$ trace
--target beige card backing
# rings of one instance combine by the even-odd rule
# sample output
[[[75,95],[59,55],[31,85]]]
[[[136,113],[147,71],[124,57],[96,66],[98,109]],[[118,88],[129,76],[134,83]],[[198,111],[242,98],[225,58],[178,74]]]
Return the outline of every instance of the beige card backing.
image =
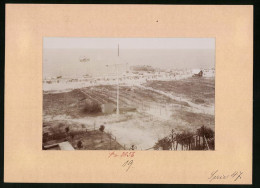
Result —
[[[169,183],[206,184],[210,183],[219,184],[252,184],[252,111],[253,77],[253,6],[197,6],[187,5],[183,6],[169,5],[53,5],[19,4],[6,4],[6,10],[5,105],[4,182],[53,182],[126,183]],[[216,142],[216,151],[137,151],[132,159],[134,160],[133,168],[126,172],[122,165],[126,158],[108,158],[109,151],[42,151],[42,47],[43,37],[183,37],[189,37],[216,38],[216,44],[215,122]],[[219,176],[231,174],[235,172],[242,172],[241,178],[223,178],[210,181],[211,173],[217,170]]]

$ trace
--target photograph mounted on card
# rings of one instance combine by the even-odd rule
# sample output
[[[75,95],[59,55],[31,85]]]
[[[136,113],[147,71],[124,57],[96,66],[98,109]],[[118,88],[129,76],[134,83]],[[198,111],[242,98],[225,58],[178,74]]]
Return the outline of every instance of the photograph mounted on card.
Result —
[[[252,184],[252,124],[253,64],[253,7],[248,5],[235,6],[201,5],[124,5],[6,4],[5,73],[4,182],[89,183],[149,183],[172,184]]]

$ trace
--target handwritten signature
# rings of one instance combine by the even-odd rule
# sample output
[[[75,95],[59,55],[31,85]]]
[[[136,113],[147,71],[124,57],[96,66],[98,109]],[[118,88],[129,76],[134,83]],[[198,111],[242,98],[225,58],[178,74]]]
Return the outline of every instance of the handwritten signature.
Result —
[[[239,171],[234,171],[233,173],[227,174],[220,173],[219,170],[216,170],[211,173],[209,178],[208,178],[211,183],[214,180],[220,180],[233,179],[235,181],[239,180],[237,179],[242,179],[242,176],[243,172]]]

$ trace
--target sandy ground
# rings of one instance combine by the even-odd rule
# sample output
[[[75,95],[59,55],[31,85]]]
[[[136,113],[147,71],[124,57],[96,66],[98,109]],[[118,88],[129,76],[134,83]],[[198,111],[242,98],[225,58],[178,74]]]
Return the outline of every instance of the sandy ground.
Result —
[[[214,112],[215,104],[215,78],[213,72],[206,72],[203,78],[192,78],[192,73],[174,76],[161,75],[153,76],[149,75],[143,76],[131,76],[120,79],[120,87],[119,104],[120,108],[127,107],[136,108],[136,111],[121,112],[119,118],[115,113],[106,115],[101,113],[91,114],[86,114],[84,110],[86,103],[94,102],[100,105],[106,103],[111,103],[116,107],[116,79],[112,78],[109,81],[103,78],[96,78],[95,81],[88,81],[80,79],[72,81],[65,79],[50,83],[43,83],[43,133],[51,130],[49,126],[48,122],[59,121],[63,121],[65,125],[69,125],[77,129],[78,125],[82,125],[89,130],[97,130],[101,125],[105,125],[105,132],[111,134],[114,139],[127,149],[132,145],[136,145],[138,150],[151,149],[158,140],[170,134],[173,129],[175,133],[183,131],[194,131],[203,125],[210,127],[214,130],[215,122]]]
[[[70,124],[83,124],[87,129],[96,130],[104,124],[106,133],[111,133],[114,138],[123,146],[128,148],[132,145],[136,145],[138,150],[143,150],[151,148],[160,139],[170,134],[173,128],[175,133],[186,130],[193,131],[203,125],[209,126],[214,130],[215,123],[214,112],[215,80],[212,78],[202,78],[199,83],[197,79],[184,78],[186,79],[166,80],[155,80],[151,82],[138,82],[133,85],[129,83],[121,83],[120,88],[120,107],[135,107],[137,111],[121,113],[119,117],[114,114],[105,115],[101,113],[88,115],[81,112],[84,105],[83,100],[94,101],[100,104],[110,102],[116,105],[116,87],[113,85],[98,85],[73,90],[69,89],[60,91],[54,90],[44,91],[43,100],[43,123],[51,121],[64,121]],[[194,101],[198,98],[203,98],[205,102],[201,104]],[[200,89],[194,89],[200,84]],[[203,96],[206,92],[207,96]],[[193,94],[190,90],[194,91]]]

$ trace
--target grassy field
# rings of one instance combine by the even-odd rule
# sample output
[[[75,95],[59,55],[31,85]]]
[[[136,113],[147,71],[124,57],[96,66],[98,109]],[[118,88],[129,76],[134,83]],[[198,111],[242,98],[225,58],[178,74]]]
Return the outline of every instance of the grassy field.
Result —
[[[182,97],[187,98],[192,102],[199,104],[212,105],[214,105],[215,101],[215,79],[213,78],[195,78],[191,77],[191,78],[179,80],[165,81],[150,81],[143,85],[169,93],[170,93],[174,95]]]
[[[79,117],[83,117],[87,115],[92,115],[84,113],[84,109],[86,105],[92,102],[98,103],[100,105],[107,102],[113,103],[116,107],[116,86],[105,85],[103,86],[88,87],[80,89],[76,89],[69,92],[59,93],[44,93],[43,98],[43,115],[52,115],[50,116],[62,115],[64,114],[75,118]],[[146,106],[149,104],[157,104],[159,107],[163,104],[173,104],[187,106],[189,105],[186,102],[178,101],[152,91],[147,90],[136,87],[122,86],[120,89],[120,106],[123,107],[136,106],[134,107],[142,106]]]

